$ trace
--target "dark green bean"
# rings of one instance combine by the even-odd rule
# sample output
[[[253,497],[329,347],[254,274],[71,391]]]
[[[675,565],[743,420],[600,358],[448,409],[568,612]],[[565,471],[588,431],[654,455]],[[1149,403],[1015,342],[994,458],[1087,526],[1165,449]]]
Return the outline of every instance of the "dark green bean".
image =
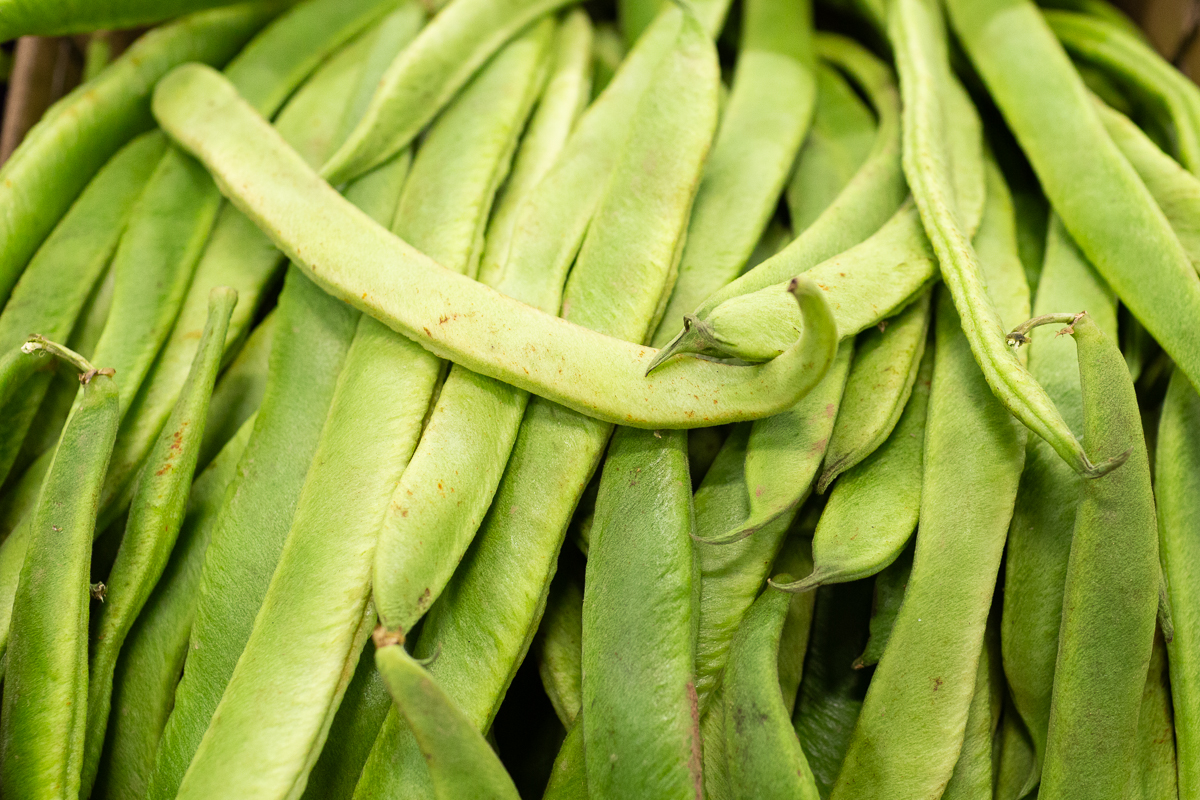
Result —
[[[856,669],[876,665],[882,656],[892,631],[912,569],[913,555],[913,548],[910,543],[901,553],[899,557],[876,575],[874,586],[874,602],[870,624],[870,637],[862,654],[854,663]]]

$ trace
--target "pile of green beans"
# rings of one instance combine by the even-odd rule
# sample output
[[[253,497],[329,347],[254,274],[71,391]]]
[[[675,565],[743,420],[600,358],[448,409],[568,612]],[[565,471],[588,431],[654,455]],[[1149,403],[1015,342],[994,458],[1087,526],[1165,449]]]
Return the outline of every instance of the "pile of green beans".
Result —
[[[97,44],[81,85],[50,108],[0,169],[0,797],[18,800],[520,800],[1072,800],[1192,800],[1200,786],[1200,88],[1154,51],[1135,24],[1100,0],[828,0],[594,0],[0,0],[0,40],[150,27],[115,60]]]

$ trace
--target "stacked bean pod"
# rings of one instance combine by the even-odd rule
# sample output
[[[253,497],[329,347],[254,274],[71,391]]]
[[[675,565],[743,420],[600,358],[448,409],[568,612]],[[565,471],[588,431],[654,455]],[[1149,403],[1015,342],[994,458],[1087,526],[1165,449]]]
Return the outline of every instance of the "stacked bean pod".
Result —
[[[1200,798],[1200,90],[1157,55],[1119,11],[1098,0],[1045,10],[1026,0],[854,0],[814,11],[840,32],[817,31],[807,0],[624,0],[572,8],[566,0],[0,1],[1,35],[56,34],[158,24],[51,109],[0,171],[0,790],[2,798],[438,798],[835,798]]]

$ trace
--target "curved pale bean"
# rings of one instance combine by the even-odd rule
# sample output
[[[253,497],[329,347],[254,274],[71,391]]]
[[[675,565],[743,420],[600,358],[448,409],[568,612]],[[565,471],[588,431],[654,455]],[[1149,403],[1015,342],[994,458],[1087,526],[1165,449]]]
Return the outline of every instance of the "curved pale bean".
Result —
[[[48,343],[43,346],[81,371],[82,396],[66,426],[28,529],[28,554],[13,604],[11,641],[6,653],[2,714],[0,718],[0,788],[6,796],[33,800],[76,797],[79,793],[86,713],[89,591],[89,567],[100,486],[118,426],[117,390],[109,370],[97,370],[76,354]]]
[[[825,456],[824,466],[817,484],[817,492],[823,494],[836,477],[861,462],[886,441],[898,422],[912,392],[921,364],[929,327],[931,308],[931,293],[926,292],[897,316],[880,324],[877,330],[866,332],[858,347]]]
[[[226,446],[243,427],[246,421],[254,415],[262,402],[269,366],[269,358],[275,335],[277,316],[273,309],[249,335],[246,342],[233,361],[221,374],[214,387],[197,460],[197,469],[203,470]]]
[[[152,125],[148,105],[151,89],[163,75],[179,64],[196,61],[219,65],[229,60],[253,34],[278,12],[278,5],[259,2],[194,15],[146,34],[95,80],[75,90],[48,111],[0,170],[0,207],[7,209],[0,227],[0,303],[6,300],[27,262],[94,173],[129,139]]]
[[[833,355],[832,323],[820,292],[803,279],[797,285],[797,296],[814,321],[794,348],[768,364],[735,369],[696,360],[673,364],[651,380],[642,377],[657,352],[548,316],[444,269],[361,214],[305,167],[217,73],[201,66],[182,67],[159,85],[155,105],[157,117],[177,140],[200,157],[232,199],[320,284],[339,297],[419,341],[437,355],[595,417],[636,427],[652,428],[691,427],[765,416],[791,406]],[[327,236],[325,230],[341,230],[337,236]]]
[[[184,517],[204,431],[209,401],[221,361],[229,319],[238,298],[234,290],[221,286],[211,293],[209,316],[179,400],[153,450],[135,488],[129,518],[113,567],[106,581],[107,595],[97,623],[96,643],[88,667],[87,729],[82,771],[81,793],[90,795],[107,727],[117,658],[128,633],[158,581],[174,547]]]
[[[388,68],[362,118],[322,169],[322,175],[335,185],[341,184],[370,170],[396,155],[437,115],[495,52],[532,22],[565,4],[565,0],[467,0],[451,4],[434,18],[416,39]]]

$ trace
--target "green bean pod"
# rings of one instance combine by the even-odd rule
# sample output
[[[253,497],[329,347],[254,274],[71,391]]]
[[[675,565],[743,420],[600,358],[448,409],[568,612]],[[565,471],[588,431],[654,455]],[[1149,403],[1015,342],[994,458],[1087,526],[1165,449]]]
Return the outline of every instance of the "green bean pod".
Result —
[[[866,581],[820,587],[816,593],[812,633],[802,681],[793,718],[794,727],[822,797],[828,796],[841,770],[868,686],[869,675],[852,667],[853,660],[866,644],[871,604],[870,586]]]
[[[233,4],[236,0],[112,0],[106,2],[81,2],[73,0],[55,3],[36,2],[36,0],[6,0],[0,7],[0,41],[6,41],[27,35],[55,36],[104,30],[132,28],[153,24],[185,14],[213,7]],[[88,64],[93,61],[90,48]]]
[[[913,570],[889,643],[874,674],[841,772],[831,798],[864,798],[903,795],[940,794],[951,777],[963,739],[987,617],[1023,459],[1024,431],[993,397],[972,356],[947,293],[939,292],[936,352],[926,431],[920,519]],[[925,735],[915,740],[904,732],[920,728]]]
[[[1010,697],[1006,701],[997,736],[996,746],[999,750],[999,761],[995,768],[995,778],[994,797],[998,800],[1018,800],[1026,796],[1031,777],[1035,783],[1039,775],[1033,744]]]
[[[812,627],[815,595],[810,594],[792,598],[781,633],[777,663],[778,679],[789,724],[803,675],[803,668]],[[812,564],[809,517],[803,517],[804,523],[787,538],[775,563],[775,569],[794,575],[803,575],[812,570]]]
[[[947,7],[958,37],[1033,167],[1048,198],[1082,252],[1144,326],[1193,380],[1200,379],[1200,331],[1176,321],[1200,316],[1200,280],[1170,226],[1141,181],[1105,132],[1085,87],[1035,5],[1024,0],[948,0]],[[999,59],[998,53],[1021,51],[1022,59]],[[1137,238],[1123,235],[1127,230],[1138,230]],[[1147,262],[1157,265],[1154,270],[1145,270]]]
[[[841,72],[829,64],[820,61],[816,69],[817,93],[811,129],[796,160],[795,168],[786,190],[786,201],[793,228],[798,234],[806,230],[835,199],[865,162],[876,137],[877,121],[870,107],[861,99]]]
[[[306,479],[288,537],[249,638],[180,787],[178,798],[253,794],[283,798],[299,791],[317,758],[375,615],[367,608],[374,551],[381,521],[402,474],[408,470],[440,371],[440,362],[431,354],[368,317],[363,317],[346,359],[312,466]],[[390,163],[355,182],[353,197],[367,181],[380,181],[375,216],[393,220],[396,228],[452,269],[468,272],[478,255],[482,227],[516,141],[539,90],[554,29],[553,20],[544,20],[506,46],[471,82],[431,127],[405,181],[408,162]],[[306,693],[311,701],[297,704],[286,691],[277,703],[263,703],[263,693],[284,685]]]
[[[519,800],[519,795],[498,757],[470,719],[438,685],[428,672],[399,645],[392,644],[376,649],[375,662],[392,697],[417,741],[428,765],[436,800],[446,800],[473,797],[501,800]]]
[[[584,800],[588,797],[584,759],[582,720],[577,720],[570,728],[553,763],[547,786],[542,800]]]
[[[440,356],[596,418],[649,429],[692,427],[767,416],[791,405],[822,372],[834,352],[831,321],[819,291],[802,277],[796,284],[796,296],[813,321],[798,344],[772,363],[739,369],[693,360],[673,364],[648,381],[644,376],[657,351],[553,318],[452,272],[436,269],[435,263],[366,218],[308,170],[217,73],[197,65],[176,71],[156,93],[156,114],[178,140],[201,157],[231,197],[322,285],[347,302],[384,321]],[[325,235],[334,229],[353,235]]]
[[[578,119],[588,105],[592,86],[593,27],[588,15],[579,8],[565,15],[556,33],[551,72],[515,156],[510,174],[497,196],[488,226],[486,242],[477,277],[484,285],[497,286],[507,261],[519,218],[532,191],[554,165]]]
[[[921,499],[927,412],[934,361],[933,348],[927,348],[910,398],[896,427],[887,441],[866,460],[847,472],[835,486],[818,523],[813,541],[814,569],[808,576],[791,584],[777,586],[788,591],[803,592],[828,583],[838,583],[870,577],[886,567],[898,557],[916,529]]]
[[[1030,441],[1006,548],[1006,579],[1001,626],[1005,672],[1014,708],[1028,729],[1037,759],[1029,782],[1036,783],[1044,755],[1063,604],[1063,592],[1081,480],[1041,439]],[[1094,322],[1115,339],[1117,328],[1115,297],[1078,249],[1056,216],[1050,223],[1043,270],[1033,311],[1041,316],[1058,308],[1087,309]],[[1029,350],[1029,370],[1047,390],[1073,430],[1082,430],[1083,414],[1078,371],[1070,343],[1047,329],[1034,329]]]
[[[767,589],[747,612],[731,644],[723,687],[726,738],[731,782],[735,798],[785,797],[817,800],[820,796],[806,758],[791,724],[790,713],[779,691],[778,659],[781,636],[793,596]]]
[[[990,796],[994,785],[993,766],[993,744],[1000,717],[1004,695],[1003,673],[1001,667],[998,632],[992,624],[987,632],[978,664],[973,695],[971,700],[962,747],[952,775],[942,795],[947,800],[969,800]]]
[[[79,370],[83,396],[69,419],[40,495],[36,512],[29,525],[29,558],[25,561],[13,606],[11,642],[6,654],[2,713],[0,717],[0,789],[5,796],[27,798],[75,798],[79,793],[86,713],[89,592],[89,564],[100,486],[118,425],[117,390],[109,370],[98,370],[74,353],[50,344],[50,351]]]
[[[0,357],[0,405],[12,398],[36,372],[44,370],[53,363],[44,357],[44,353],[36,338],[6,351]]]
[[[1159,424],[1155,466],[1160,550],[1175,626],[1175,637],[1167,645],[1170,670],[1170,688],[1174,712],[1174,727],[1178,753],[1178,777],[1181,796],[1191,796],[1200,785],[1200,671],[1195,662],[1197,641],[1200,634],[1200,608],[1192,591],[1200,579],[1194,566],[1200,527],[1200,486],[1200,397],[1182,372],[1175,370],[1171,377]]]
[[[538,667],[543,686],[563,727],[569,730],[576,719],[582,706],[582,661],[583,593],[578,583],[560,575],[552,584],[547,600],[546,610],[534,646],[538,656]]]
[[[779,253],[710,295],[684,322],[684,329],[658,353],[650,368],[657,368],[676,353],[709,353],[714,343],[707,327],[711,313],[724,302],[784,282],[864,240],[884,224],[903,200],[905,188],[900,168],[900,117],[899,98],[892,71],[883,63],[851,40],[822,34],[816,37],[818,54],[847,71],[858,86],[867,94],[880,121],[874,145],[866,161],[838,196],[794,242]],[[757,320],[760,325],[769,322],[772,314],[762,314]],[[796,340],[793,332],[788,341]]]
[[[261,302],[262,294],[284,264],[283,256],[257,227],[234,208],[226,204],[219,213],[177,318],[145,381],[144,389],[133,399],[114,450],[103,501],[112,516],[127,504],[132,480],[169,415],[185,376],[206,316],[207,294],[214,286],[227,285],[237,289],[240,302],[231,320],[226,354],[236,349]],[[372,67],[367,58],[382,55],[389,58],[415,35],[424,18],[415,2],[407,2],[379,22],[378,30],[362,35],[334,55],[296,93],[281,112],[275,124],[280,133],[311,164],[319,164],[332,148],[338,126],[354,112],[350,105],[356,84],[374,85],[383,66]]]
[[[899,421],[913,390],[922,362],[931,314],[931,294],[926,292],[893,319],[880,323],[878,329],[864,333],[848,377],[845,391],[825,455],[824,467],[817,482],[817,492],[823,494],[839,475],[858,464],[877,450],[889,437]]]
[[[421,658],[442,652],[430,671],[480,728],[485,730],[534,635],[571,514],[599,460],[612,427],[539,398],[530,403],[489,514],[441,599],[426,617],[415,651]],[[714,46],[694,18],[684,17],[676,23],[672,45],[641,102],[623,154],[609,179],[604,198],[590,225],[565,293],[564,309],[578,322],[630,339],[646,338],[680,242],[715,125],[717,72]],[[426,782],[419,752],[395,714],[388,716],[356,791],[356,797],[419,796]],[[492,634],[485,643],[478,639],[475,619],[480,608],[488,608]]]
[[[1138,727],[1138,754],[1131,772],[1126,796],[1144,798],[1179,797],[1178,770],[1171,687],[1169,682],[1168,653],[1161,631],[1156,634],[1143,694]]]
[[[1200,169],[1200,93],[1195,84],[1156,52],[1144,39],[1140,39],[1111,21],[1088,14],[1048,10],[1043,15],[1048,25],[1069,53],[1111,75],[1134,94],[1146,98],[1163,112],[1172,129],[1180,161],[1193,173]]]
[[[1165,153],[1128,117],[1100,102],[1096,102],[1096,109],[1109,135],[1137,172],[1174,231],[1194,267],[1200,270],[1200,211],[1200,180]]]
[[[214,387],[204,428],[204,435],[200,445],[197,468],[203,470],[222,451],[260,407],[264,393],[269,366],[269,358],[275,334],[277,316],[273,310],[252,331],[236,357],[221,374]]]
[[[92,796],[98,800],[135,800],[144,796],[158,743],[172,706],[176,686],[187,654],[190,629],[195,613],[201,568],[214,524],[253,429],[253,419],[248,419],[193,483],[176,545],[158,582],[126,638],[114,674],[108,729]]]
[[[94,174],[126,141],[152,125],[147,102],[156,81],[178,64],[195,61],[219,65],[231,58],[252,35],[278,12],[278,6],[271,3],[246,3],[232,8],[193,15],[147,34],[95,80],[75,90],[50,109],[0,170],[0,205],[7,210],[0,231],[0,303],[4,303],[30,257]]]
[[[231,673],[249,635],[255,610],[259,607],[288,532],[300,490],[313,457],[340,370],[357,324],[357,314],[331,299],[294,269],[289,273],[279,300],[279,335],[274,339],[266,390],[251,436],[214,524],[201,573],[194,621],[190,634],[188,665],[177,689],[144,797],[172,799],[217,704],[226,681],[212,677]]]
[[[694,523],[685,447],[660,446],[654,433],[620,427],[615,434],[605,462],[590,540],[583,606],[583,729],[589,798],[660,797],[695,798],[702,780],[694,660],[697,589],[691,535]],[[682,445],[683,433],[662,433]],[[635,608],[626,601],[632,597],[641,598]]]
[[[1035,325],[1066,322],[1077,347],[1083,404],[1084,436],[1091,454],[1108,456],[1129,453],[1123,466],[1104,477],[1082,483],[1071,544],[1046,749],[1039,796],[1048,800],[1067,796],[1122,797],[1137,750],[1138,721],[1154,635],[1159,579],[1157,528],[1149,465],[1132,382],[1120,351],[1084,311],[1074,315],[1049,315],[1032,319],[1016,332],[1023,333]]]
[[[874,585],[874,599],[870,623],[870,635],[862,654],[856,659],[853,665],[856,669],[876,665],[884,653],[899,611],[912,569],[913,557],[913,546],[907,546],[895,560],[876,575]]]
[[[0,351],[15,347],[32,331],[56,341],[68,339],[93,290],[105,272],[129,215],[167,143],[161,133],[149,133],[132,140],[103,166],[51,232],[25,268],[0,316]],[[42,381],[44,385],[25,392],[20,397],[0,407],[0,413],[6,421],[0,445],[0,483],[4,480],[16,457],[50,381]]]
[[[361,119],[322,169],[322,175],[335,185],[341,184],[383,163],[401,151],[452,99],[493,54],[532,22],[565,4],[565,0],[469,0],[452,4],[436,16],[417,38],[388,68]]]
[[[198,344],[195,359],[178,402],[139,479],[126,529],[113,567],[106,582],[108,588],[105,603],[100,612],[95,645],[89,666],[88,718],[82,777],[82,792],[90,795],[101,753],[108,720],[117,657],[130,630],[166,566],[184,518],[211,395],[220,364],[229,319],[237,300],[236,292],[223,286],[212,292],[208,322]]]

